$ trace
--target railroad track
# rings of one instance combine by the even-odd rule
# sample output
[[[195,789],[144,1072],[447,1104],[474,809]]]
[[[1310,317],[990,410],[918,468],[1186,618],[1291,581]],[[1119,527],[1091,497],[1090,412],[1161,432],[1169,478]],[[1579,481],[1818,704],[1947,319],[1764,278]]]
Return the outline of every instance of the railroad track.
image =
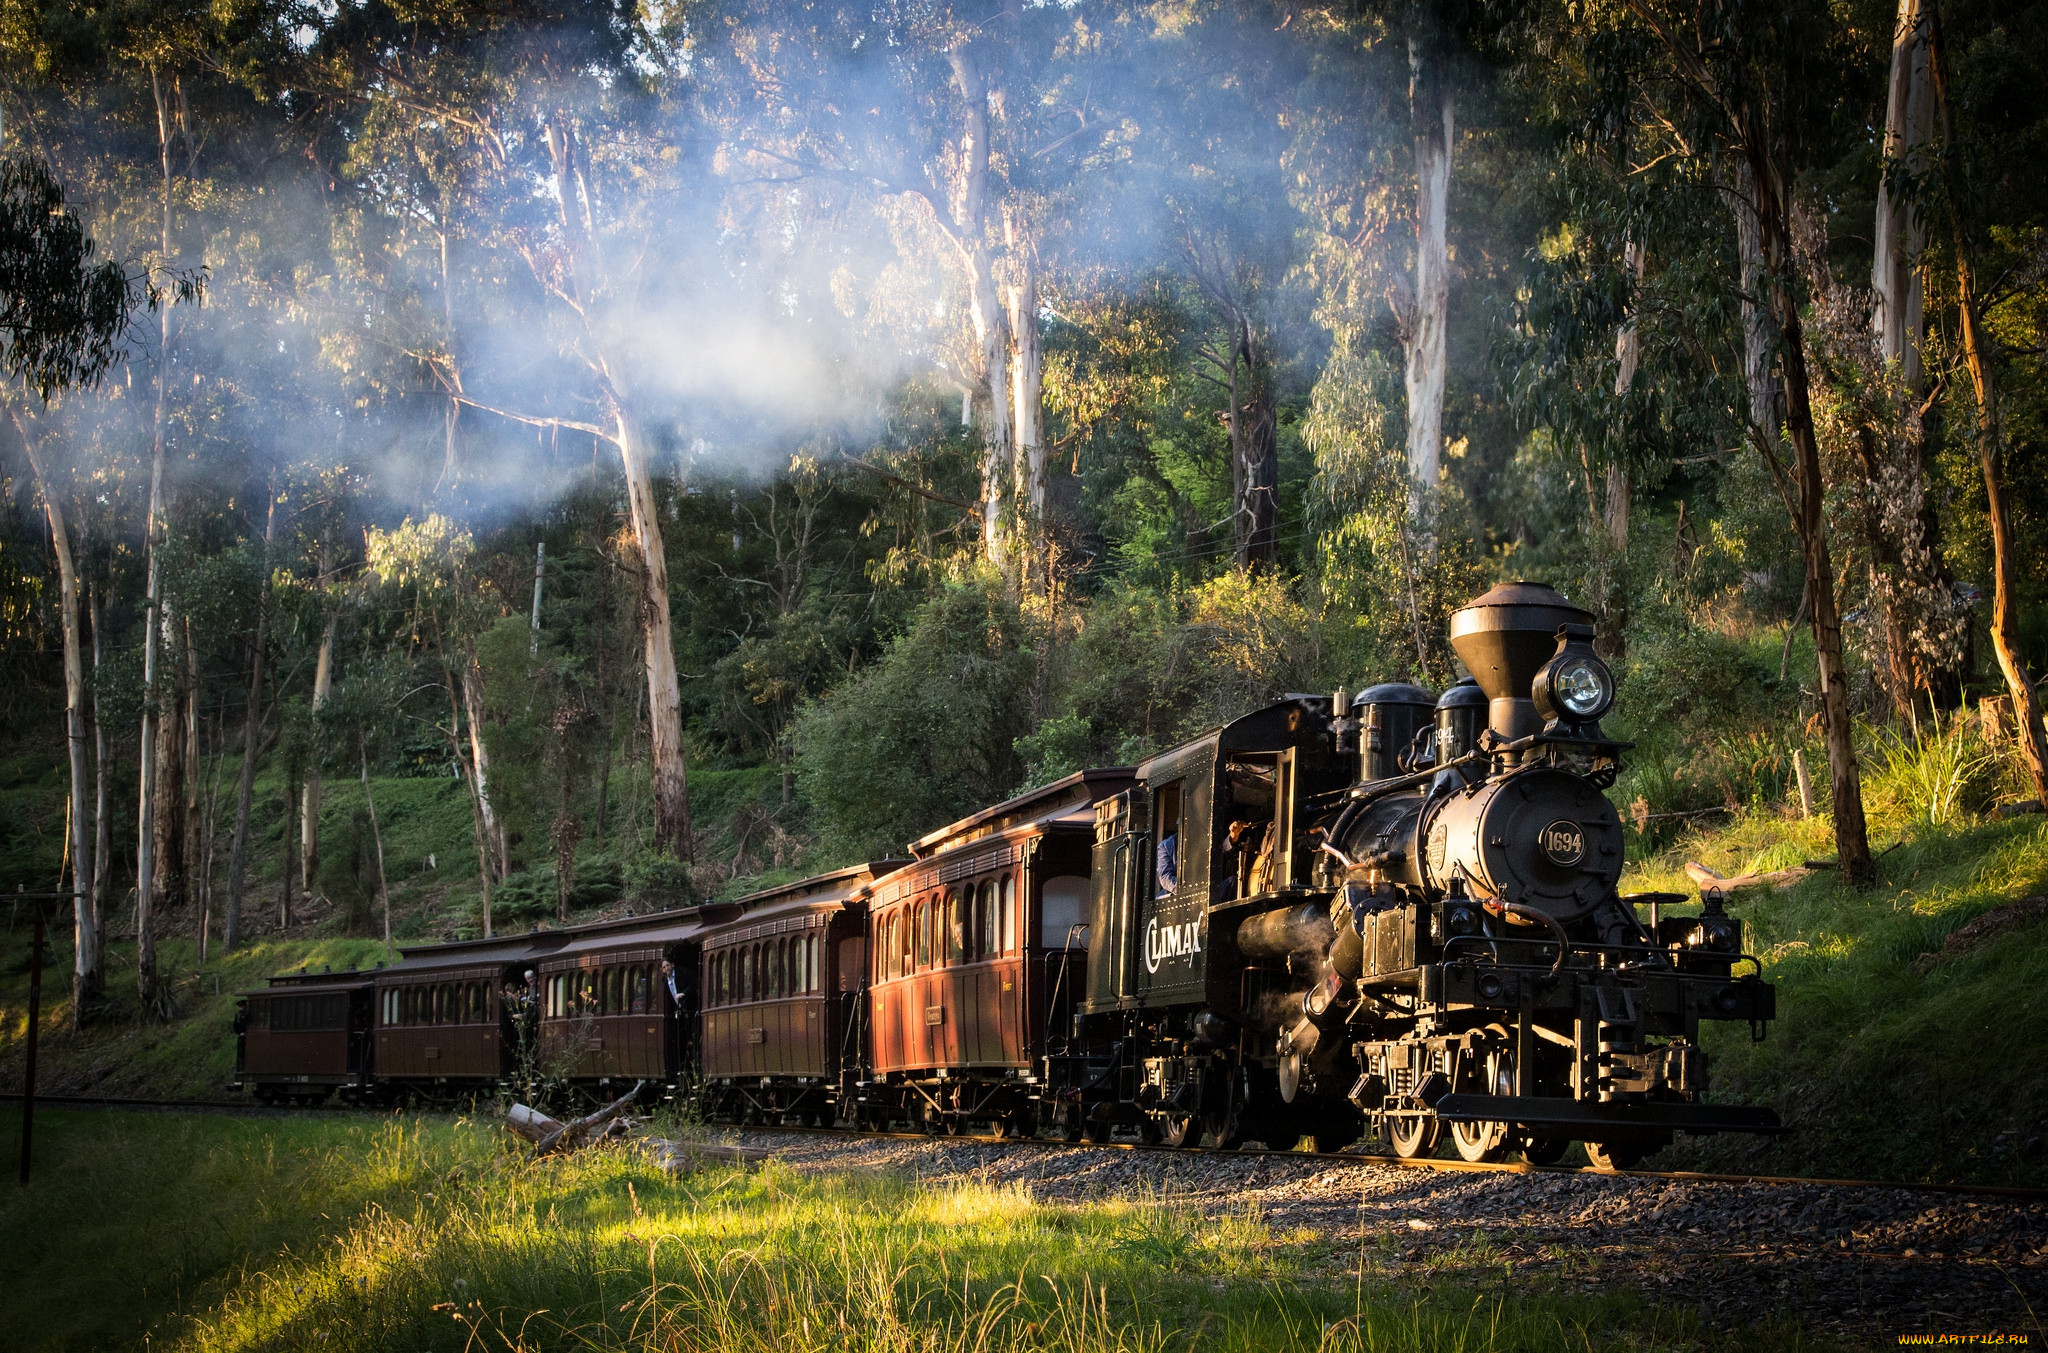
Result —
[[[900,1140],[1031,1148],[1051,1151],[1090,1150],[1241,1159],[1267,1157],[1321,1161],[1350,1166],[1379,1166],[1440,1172],[1619,1177],[1681,1182],[1808,1186],[1841,1189],[1885,1189],[1918,1193],[2048,1200],[2048,1188],[1883,1180],[1869,1180],[1678,1171],[1632,1170],[1605,1172],[1583,1167],[1505,1162],[1471,1162],[1449,1159],[1411,1159],[1379,1154],[1172,1147],[1131,1142],[1075,1143],[1043,1139],[882,1131],[758,1124],[754,1125],[717,1125],[743,1131],[836,1139]],[[37,1105],[50,1107],[276,1114],[323,1114],[387,1112],[350,1106],[300,1107],[262,1105],[247,1101],[207,1100],[159,1100],[127,1097],[36,1095]],[[0,1103],[20,1103],[20,1093],[0,1093]]]

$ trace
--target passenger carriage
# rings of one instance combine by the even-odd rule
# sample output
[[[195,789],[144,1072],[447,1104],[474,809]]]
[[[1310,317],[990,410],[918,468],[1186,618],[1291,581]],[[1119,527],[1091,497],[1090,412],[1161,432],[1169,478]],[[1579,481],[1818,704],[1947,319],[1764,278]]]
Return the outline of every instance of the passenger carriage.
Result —
[[[694,1038],[687,1019],[677,1019],[678,1001],[686,1012],[694,1009],[697,944],[706,927],[709,908],[686,908],[649,917],[627,917],[577,928],[554,953],[540,961],[537,1072],[541,1077],[584,1084],[601,1093],[637,1080],[675,1090],[689,1082]]]
[[[543,957],[567,941],[567,932],[538,931],[517,935],[402,948],[403,961],[376,974],[375,1066],[378,1080],[396,1092],[421,1099],[458,1098],[509,1083],[516,1076],[532,993],[525,976]]]
[[[338,1093],[347,1099],[366,1095],[374,1084],[370,1036],[373,1011],[372,976],[352,970],[342,974],[297,972],[270,977],[268,987],[242,994],[237,1013],[236,1077],[229,1088],[251,1090],[263,1103],[319,1103]]]
[[[1119,768],[1081,771],[944,827],[911,844],[912,863],[876,883],[870,911],[868,1077],[858,1088],[854,1118],[865,1126],[907,1121],[954,1133],[983,1122],[1020,1133],[1055,1122],[1063,1106],[1044,1097],[1040,1068],[1049,1047],[1064,1047],[1087,974],[1090,852],[1098,803],[1131,787],[1132,772]]]
[[[704,933],[698,986],[702,1003],[700,1057],[702,1103],[707,1116],[726,1120],[777,1121],[790,1114],[808,1125],[829,1124],[839,1116],[863,1070],[868,907],[875,879],[899,869],[902,860],[857,865],[752,894],[732,905],[740,914]]]

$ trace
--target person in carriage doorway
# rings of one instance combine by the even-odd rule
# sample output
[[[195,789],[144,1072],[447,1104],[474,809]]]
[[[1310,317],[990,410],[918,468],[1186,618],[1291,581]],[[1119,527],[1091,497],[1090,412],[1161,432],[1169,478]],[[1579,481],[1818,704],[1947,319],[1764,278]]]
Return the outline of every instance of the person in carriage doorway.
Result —
[[[683,1003],[679,993],[674,963],[667,959],[663,959],[660,966],[663,981],[671,998],[673,1015],[681,1016]]]
[[[1157,896],[1162,897],[1168,896],[1176,890],[1178,881],[1178,863],[1177,856],[1178,840],[1177,831],[1165,835],[1160,841],[1155,852],[1157,883]]]

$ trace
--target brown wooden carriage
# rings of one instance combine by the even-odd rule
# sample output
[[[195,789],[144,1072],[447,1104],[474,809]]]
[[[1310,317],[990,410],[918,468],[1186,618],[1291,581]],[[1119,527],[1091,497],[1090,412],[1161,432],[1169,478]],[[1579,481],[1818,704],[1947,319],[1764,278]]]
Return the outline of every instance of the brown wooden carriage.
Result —
[[[468,1093],[512,1079],[517,1068],[530,991],[524,974],[570,939],[571,932],[542,931],[513,936],[404,948],[402,963],[376,974],[375,1068],[378,1079],[408,1094]]]
[[[1049,1044],[1065,1040],[1074,1003],[1084,991],[1087,952],[1086,913],[1096,803],[1131,788],[1133,773],[1121,768],[1082,771],[943,828],[911,844],[914,862],[876,883],[869,916],[869,1076],[858,1092],[859,1119],[871,1123],[907,1120],[959,1132],[972,1122],[995,1122],[1018,1132],[1049,1121],[1058,1106],[1042,1102],[1038,1069]]]
[[[865,1061],[860,1004],[865,986],[867,905],[875,878],[901,868],[902,861],[861,864],[753,894],[732,903],[739,915],[705,933],[702,953],[700,1054],[706,1112],[719,1118],[774,1119],[791,1114],[810,1124],[833,1121]]]
[[[693,1007],[696,948],[711,908],[688,908],[651,917],[630,917],[578,928],[561,948],[539,964],[539,1069],[543,1076],[606,1087],[617,1081],[645,1081],[670,1088],[682,1083],[691,1064],[688,1030],[680,1027],[662,963],[672,962],[684,1011]]]
[[[338,1092],[349,1098],[364,1093],[372,1083],[370,1029],[373,1006],[371,974],[295,973],[270,977],[269,986],[242,994],[237,1017],[237,1076],[231,1088],[251,1090],[261,1101],[318,1103]]]

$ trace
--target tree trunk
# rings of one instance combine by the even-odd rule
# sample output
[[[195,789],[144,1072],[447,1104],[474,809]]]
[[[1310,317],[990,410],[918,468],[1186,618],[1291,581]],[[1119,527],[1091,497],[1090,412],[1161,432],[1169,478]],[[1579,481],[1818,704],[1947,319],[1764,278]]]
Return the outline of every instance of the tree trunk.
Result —
[[[316,762],[309,767],[302,792],[299,833],[302,851],[300,864],[302,889],[311,897],[317,886],[320,840],[319,819],[323,784],[320,770]],[[317,659],[311,698],[311,711],[315,718],[327,702],[331,693],[335,642],[338,617],[330,611],[327,616]],[[332,570],[329,545],[322,541],[319,578],[324,587]]]
[[[182,695],[184,793],[183,806],[184,854],[184,888],[182,905],[188,905],[202,888],[210,899],[213,879],[210,871],[212,844],[208,822],[202,810],[202,800],[209,786],[202,746],[200,713],[201,670],[190,610],[181,617],[180,634],[186,670]]]
[[[296,757],[288,757],[284,804],[283,827],[285,856],[282,873],[282,892],[279,909],[279,928],[281,933],[292,925],[294,892],[300,869],[300,855],[298,831],[299,820],[295,806],[301,778]]]
[[[1047,465],[1043,423],[1043,374],[1038,319],[1039,299],[1036,254],[1031,241],[1010,227],[1011,246],[1017,261],[1018,282],[1010,289],[1009,326],[1016,354],[1011,373],[1015,454],[1013,495],[1021,567],[1027,586],[1041,595],[1049,584],[1046,525]]]
[[[679,683],[672,642],[669,588],[664,546],[641,432],[621,397],[614,411],[633,525],[645,575],[643,626],[655,816],[654,849],[670,851],[686,863],[694,860],[682,732]]]
[[[1898,0],[1891,60],[1883,151],[1885,172],[1878,185],[1872,282],[1875,298],[1873,320],[1881,361],[1899,363],[1905,388],[1916,399],[1922,382],[1921,334],[1923,322],[1923,290],[1917,262],[1924,246],[1924,224],[1909,200],[1904,179],[1924,171],[1924,146],[1931,133],[1932,93],[1926,37],[1925,0]]]
[[[1411,78],[1410,103],[1417,184],[1416,213],[1416,262],[1412,308],[1405,318],[1408,466],[1411,482],[1411,517],[1419,517],[1438,480],[1441,465],[1442,415],[1447,376],[1448,268],[1447,233],[1448,197],[1454,138],[1454,92],[1437,59],[1420,38],[1409,38]]]
[[[95,754],[95,835],[92,907],[94,950],[92,965],[95,975],[93,996],[96,1001],[105,991],[105,951],[107,920],[107,901],[111,880],[112,852],[112,825],[108,802],[108,752],[106,730],[100,715],[97,694],[102,657],[101,644],[102,621],[98,593],[95,587],[90,604],[93,646],[94,696],[92,719]]]
[[[155,827],[157,725],[161,720],[158,664],[161,627],[168,621],[161,595],[161,548],[167,525],[167,506],[163,498],[168,375],[173,333],[171,305],[160,310],[160,344],[157,360],[153,419],[151,487],[146,527],[147,575],[144,626],[144,709],[140,732],[137,908],[136,912],[138,992],[146,1017],[155,1011],[158,1001],[153,915],[156,882]],[[153,66],[150,73],[158,127],[161,198],[159,251],[166,262],[170,260],[172,215],[169,122],[160,77]]]
[[[161,606],[163,639],[168,651],[161,655],[164,672],[159,682],[156,763],[158,786],[153,825],[158,863],[156,905],[164,911],[180,910],[189,902],[186,806],[188,768],[186,762],[184,654],[182,640],[182,618],[171,599],[164,598]]]
[[[79,615],[78,577],[62,502],[33,437],[18,410],[10,409],[45,504],[59,576],[59,598],[66,694],[65,725],[69,772],[67,822],[74,911],[74,968],[72,1014],[74,1031],[85,1028],[87,1012],[98,996],[99,976],[95,960],[98,951],[91,891],[94,854],[89,845],[86,806],[87,762],[85,714],[85,676]]]
[[[1234,562],[1239,569],[1261,569],[1277,563],[1277,422],[1270,357],[1248,316],[1239,311],[1233,345],[1232,402],[1229,425],[1233,453],[1234,531]]]
[[[1625,658],[1629,608],[1627,566],[1633,486],[1620,445],[1610,446],[1605,465],[1603,505],[1606,557],[1603,563],[1602,646],[1613,662]],[[1640,331],[1633,312],[1616,333],[1616,405],[1621,405],[1632,388],[1640,358]],[[1639,289],[1646,272],[1646,249],[1640,239],[1629,239],[1624,247],[1624,264]]]
[[[262,688],[267,662],[268,625],[270,614],[269,560],[275,534],[277,493],[273,484],[267,495],[269,501],[259,575],[261,587],[246,702],[242,755],[238,782],[226,904],[223,917],[223,951],[232,952],[240,944],[241,918],[254,780],[263,738]]]
[[[457,679],[453,671],[444,664],[444,675],[449,693],[451,744],[458,766],[467,765],[468,773],[464,776],[472,811],[473,832],[479,861],[479,874],[482,893],[482,927],[484,939],[493,936],[492,898],[492,854],[489,824],[487,820],[480,773],[472,758],[481,744],[471,718],[470,756],[465,756],[461,711],[457,693]]]
[[[1848,698],[1839,611],[1825,523],[1825,482],[1810,407],[1802,322],[1793,285],[1787,182],[1761,140],[1763,133],[1752,125],[1744,128],[1743,145],[1750,172],[1766,299],[1779,336],[1785,403],[1784,431],[1792,451],[1797,533],[1802,547],[1823,704],[1833,797],[1832,812],[1840,876],[1854,887],[1869,882],[1872,870]],[[1775,453],[1767,443],[1759,449],[1775,461]]]
[[[980,384],[987,401],[988,418],[984,426],[981,477],[982,534],[985,559],[999,568],[1007,563],[1010,525],[1004,518],[1003,503],[1005,485],[1012,477],[1013,437],[1008,359],[1011,341],[987,243],[986,195],[990,156],[989,90],[979,62],[965,41],[949,50],[949,59],[966,108],[960,155],[962,168],[956,213],[957,242],[969,274],[970,315],[980,347]]]
[[[1778,434],[1777,389],[1770,362],[1771,325],[1769,308],[1765,299],[1763,251],[1755,204],[1756,190],[1748,163],[1738,162],[1735,214],[1740,270],[1740,307],[1743,335],[1743,371],[1750,402],[1749,416],[1758,436],[1774,444]]]
[[[1976,242],[1963,215],[1963,200],[1955,179],[1958,152],[1949,97],[1943,33],[1938,18],[1930,15],[1928,39],[1929,64],[1943,136],[1942,176],[1954,232],[1964,353],[1978,405],[1977,450],[1987,495],[1987,514],[1994,546],[1994,599],[1991,633],[1995,653],[2012,701],[2021,746],[2038,803],[2048,810],[2048,743],[2045,739],[2040,701],[2018,652],[2015,596],[2017,584],[2010,517],[1999,470],[2001,430],[1996,390],[1981,324],[1975,269]]]
[[[487,884],[504,881],[507,871],[503,828],[495,814],[490,796],[490,762],[487,746],[482,736],[484,705],[481,674],[475,655],[472,651],[465,655],[461,683],[477,806],[485,838],[479,847],[480,865],[487,877]]]
[[[392,941],[391,912],[380,828],[367,769],[367,750],[359,738],[359,761],[362,787],[372,828],[373,842],[378,874],[379,897],[382,911],[383,938],[387,948],[387,956],[395,958],[395,948]]]

